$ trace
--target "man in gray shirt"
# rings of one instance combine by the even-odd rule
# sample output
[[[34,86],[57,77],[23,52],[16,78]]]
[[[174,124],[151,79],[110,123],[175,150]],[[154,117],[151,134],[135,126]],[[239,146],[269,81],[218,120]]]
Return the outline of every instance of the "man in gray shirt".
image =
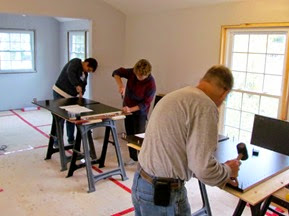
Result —
[[[237,159],[229,160],[223,164],[217,161],[214,156],[218,141],[218,108],[222,103],[233,86],[233,77],[230,69],[221,65],[217,65],[210,68],[196,87],[189,86],[170,93],[160,100],[154,109],[151,116],[147,127],[144,141],[139,156],[139,166],[134,178],[132,189],[132,198],[135,209],[135,216],[146,215],[191,215],[190,207],[188,201],[186,189],[183,182],[190,180],[194,176],[204,183],[213,186],[225,187],[226,182],[236,186],[237,182],[234,180],[238,175],[240,163]]]

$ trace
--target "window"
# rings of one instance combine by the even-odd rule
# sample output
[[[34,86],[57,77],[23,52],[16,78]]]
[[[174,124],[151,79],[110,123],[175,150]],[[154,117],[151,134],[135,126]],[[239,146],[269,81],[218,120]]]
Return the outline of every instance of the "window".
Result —
[[[68,35],[69,41],[68,39],[69,45],[69,60],[75,58],[79,58],[83,60],[85,60],[87,57],[87,51],[88,53],[87,46],[87,31],[71,31],[67,33],[69,34]]]
[[[34,59],[34,31],[12,30],[6,30],[0,29],[0,73],[8,73],[31,72],[35,72]]]
[[[276,118],[286,118],[288,109],[284,106],[287,95],[287,75],[285,74],[286,68],[287,46],[288,34],[289,28],[275,29],[277,28],[250,28],[232,29],[228,28],[226,31],[226,55],[223,56],[224,63],[232,70],[235,82],[233,90],[228,96],[226,101],[224,110],[223,129],[222,133],[230,137],[243,142],[250,143],[252,128],[255,114]]]

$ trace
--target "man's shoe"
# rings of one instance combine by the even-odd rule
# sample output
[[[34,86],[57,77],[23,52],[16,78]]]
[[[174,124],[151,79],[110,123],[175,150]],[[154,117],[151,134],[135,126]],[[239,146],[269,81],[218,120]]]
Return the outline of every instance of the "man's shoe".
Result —
[[[129,166],[133,165],[137,163],[137,161],[135,161],[132,159],[131,159],[123,164],[126,166]]]

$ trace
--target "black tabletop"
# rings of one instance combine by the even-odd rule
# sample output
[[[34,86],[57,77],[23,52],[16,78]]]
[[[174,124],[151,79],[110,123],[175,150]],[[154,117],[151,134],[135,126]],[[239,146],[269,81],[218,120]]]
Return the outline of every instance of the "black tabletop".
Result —
[[[254,186],[279,173],[289,168],[289,156],[282,154],[263,148],[255,146],[256,145],[246,144],[247,149],[248,153],[248,159],[243,161],[241,159],[241,164],[238,179],[239,185],[236,189],[240,191],[246,191]],[[238,155],[236,147],[238,143],[235,143],[230,140],[224,141],[219,143],[217,150],[215,153],[215,155],[219,162],[225,162],[230,159],[237,158]],[[253,155],[253,149],[259,151],[259,154],[256,156]]]
[[[74,98],[64,98],[53,100],[45,100],[41,101],[33,102],[34,104],[46,109],[55,114],[65,119],[71,119],[71,118],[68,112],[65,109],[59,108],[63,106],[76,105],[83,106],[87,108],[93,110],[89,112],[84,112],[80,113],[81,117],[97,115],[107,113],[121,112],[121,110],[101,103],[99,102],[84,98],[80,98],[76,97]]]
[[[253,145],[247,143],[248,159],[241,162],[238,179],[239,186],[234,188],[239,191],[243,192],[248,190],[254,186],[287,169],[289,169],[289,156],[282,154],[263,148]],[[237,158],[238,155],[236,147],[238,143],[234,142],[226,137],[219,135],[219,142],[218,147],[215,153],[215,156],[219,162],[223,163],[227,161],[232,159]],[[140,146],[142,145],[143,139],[134,135],[130,135],[123,138],[130,143]],[[253,156],[253,149],[258,150],[259,154],[257,156]]]

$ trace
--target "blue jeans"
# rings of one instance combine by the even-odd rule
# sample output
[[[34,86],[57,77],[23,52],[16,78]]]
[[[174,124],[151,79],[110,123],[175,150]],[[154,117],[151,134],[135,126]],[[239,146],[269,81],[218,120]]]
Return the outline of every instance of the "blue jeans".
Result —
[[[166,207],[154,205],[154,186],[145,180],[140,176],[139,171],[136,171],[133,182],[132,191],[132,200],[135,210],[135,216],[191,216],[191,212],[190,207],[187,196],[187,192],[185,186],[184,186],[178,190],[171,190],[171,195],[170,202],[169,206]]]
[[[68,140],[69,143],[72,143],[74,141],[74,137],[75,125],[73,123],[66,121],[66,128]],[[58,99],[63,98],[62,96],[57,93],[58,92],[53,91],[53,95],[54,99]],[[62,132],[63,130],[64,124],[64,120],[62,119],[61,118],[61,122]]]

